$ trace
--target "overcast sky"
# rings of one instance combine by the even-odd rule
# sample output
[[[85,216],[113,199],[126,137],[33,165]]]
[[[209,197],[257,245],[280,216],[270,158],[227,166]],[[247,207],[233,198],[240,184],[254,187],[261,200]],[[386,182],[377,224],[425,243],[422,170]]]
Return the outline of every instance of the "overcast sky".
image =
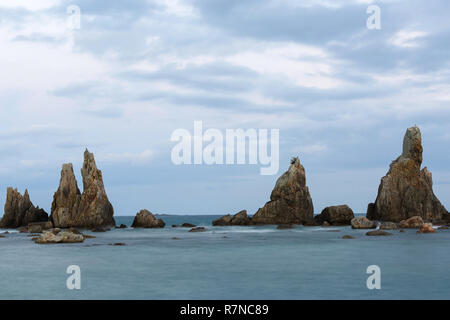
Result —
[[[446,207],[450,209],[450,3],[446,0],[369,1],[365,0],[149,0],[105,1],[1,0],[0,5],[0,207],[4,205],[7,185],[29,190],[32,202],[49,211],[53,195],[59,185],[61,164],[72,161],[81,190],[81,168],[85,147],[95,154],[98,167],[102,170],[107,193],[118,215],[133,215],[143,207],[155,213],[180,214],[224,214],[246,209],[251,215],[268,200],[276,180],[288,167],[291,156],[298,155],[306,170],[307,180],[317,213],[329,205],[348,204],[357,212],[365,212],[368,203],[375,200],[380,179],[387,172],[389,164],[401,153],[403,136],[407,128],[416,124],[421,127],[424,145],[424,164],[433,172],[435,192]],[[171,160],[171,133],[178,128],[193,130],[194,120],[202,120],[205,128],[230,129],[235,128],[280,129],[280,172],[273,176],[261,176],[258,165],[222,166],[175,166]],[[381,30],[366,29],[367,8],[371,3],[381,7]],[[77,5],[81,10],[81,29],[68,29],[68,5]]]

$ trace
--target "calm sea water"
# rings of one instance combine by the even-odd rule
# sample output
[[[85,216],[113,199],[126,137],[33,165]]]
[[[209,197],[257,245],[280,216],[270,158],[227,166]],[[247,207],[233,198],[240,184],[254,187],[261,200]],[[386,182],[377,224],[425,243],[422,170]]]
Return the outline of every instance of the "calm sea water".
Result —
[[[276,230],[276,226],[250,227],[212,227],[211,222],[217,216],[162,216],[167,225],[165,229],[119,229],[104,233],[95,233],[97,239],[88,239],[82,244],[36,245],[27,234],[8,234],[6,238],[0,239],[0,299],[7,299],[450,299],[450,232],[445,230],[435,234],[418,235],[414,229],[402,233],[395,231],[392,237],[367,237],[364,230],[353,230],[349,227],[329,228],[300,226],[292,230]],[[66,268],[70,265],[77,265],[81,267],[82,290],[67,290],[66,285]],[[368,290],[366,286],[367,277],[366,270],[369,265],[378,265],[381,269],[381,290]],[[188,222],[207,227],[208,231],[203,233],[189,233],[187,229],[173,229],[170,225]],[[131,225],[133,217],[116,217],[116,222]],[[346,233],[357,238],[353,240],[341,239]],[[127,246],[109,246],[117,242],[123,242]]]

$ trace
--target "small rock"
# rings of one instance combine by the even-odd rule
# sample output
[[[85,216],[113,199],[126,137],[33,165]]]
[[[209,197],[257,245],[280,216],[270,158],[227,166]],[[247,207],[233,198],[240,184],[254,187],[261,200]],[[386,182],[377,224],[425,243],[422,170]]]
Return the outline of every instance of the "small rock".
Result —
[[[96,238],[96,236],[90,235],[84,235],[86,234],[83,235],[84,239],[92,239]]]
[[[420,228],[424,223],[424,222],[422,218],[418,216],[414,216],[410,218],[409,219],[400,221],[399,226],[401,228],[413,228],[411,229]]]
[[[194,224],[188,223],[183,223],[181,226],[181,227],[186,228],[191,228],[198,227]]]
[[[377,223],[366,218],[367,217],[363,217],[359,216],[361,217],[357,217],[351,220],[351,224],[353,229],[374,229],[377,227]]]
[[[119,225],[121,226],[117,226],[114,228],[119,229],[125,229],[128,227],[124,224]]]
[[[155,217],[150,211],[146,210],[141,210],[136,216],[131,227],[134,228],[164,228],[165,224],[162,219],[156,219]]]
[[[94,232],[105,232],[110,231],[110,229],[106,227],[97,227],[93,228],[89,231]]]
[[[330,225],[331,224],[326,221],[324,221],[322,225],[324,227],[329,227]]]
[[[373,230],[375,231],[370,231],[366,233],[366,236],[389,236],[393,235],[391,233],[380,230]]]
[[[192,228],[189,232],[205,232],[206,230],[206,228],[202,227],[194,227],[196,228]]]
[[[398,232],[403,233],[406,231],[403,229],[402,229]]]
[[[108,245],[115,246],[124,246],[127,244],[123,243],[113,243]]]
[[[45,231],[38,237],[34,238],[35,243],[40,244],[45,244],[68,243],[79,243],[84,241],[84,236],[79,234],[75,234],[71,232],[67,231],[61,231],[57,234],[56,235],[51,231]]]
[[[380,230],[394,230],[398,229],[398,225],[396,223],[392,222],[382,222],[380,226]]]
[[[448,226],[441,226],[437,229],[440,230],[446,230],[450,229],[450,227]]]
[[[0,235],[0,238],[5,238],[5,236],[4,235]]]
[[[173,237],[172,240],[181,240],[181,239],[177,237]]]
[[[350,235],[345,235],[341,238],[344,239],[354,239],[356,238]]]
[[[436,231],[433,227],[431,223],[425,223],[420,227],[419,232],[422,233],[436,233]]]
[[[325,221],[332,225],[350,225],[351,221],[354,217],[354,214],[351,208],[347,205],[341,205],[337,206],[333,206],[327,207],[323,210],[322,210],[321,214],[315,216],[314,218],[319,224],[325,222]]]

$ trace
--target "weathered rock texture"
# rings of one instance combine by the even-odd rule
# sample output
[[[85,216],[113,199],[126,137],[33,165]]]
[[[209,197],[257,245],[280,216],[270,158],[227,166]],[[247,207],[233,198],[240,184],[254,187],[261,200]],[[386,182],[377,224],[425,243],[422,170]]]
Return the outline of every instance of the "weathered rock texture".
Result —
[[[4,208],[4,214],[0,222],[0,228],[18,228],[24,226],[28,226],[29,223],[38,222],[43,222],[48,221],[48,214],[44,210],[34,206],[31,201],[27,189],[23,196],[17,191],[19,190],[11,188],[11,187],[7,189],[7,196]]]
[[[423,219],[422,218],[418,216],[416,216],[409,218],[410,219],[400,221],[399,226],[399,228],[403,228],[401,229],[408,228],[412,228],[412,229],[416,228],[420,228],[424,223]]]
[[[252,218],[252,224],[300,224],[312,220],[314,211],[313,204],[306,182],[305,170],[298,158],[294,158],[291,162],[289,169],[277,181],[275,187],[271,194],[270,201],[266,203],[264,207],[259,209]]]
[[[250,224],[252,219],[248,217],[247,212],[246,210],[243,210],[232,216],[229,214],[222,217],[218,219],[213,221],[212,225],[215,226],[233,226],[231,225],[240,226],[245,226]]]
[[[432,185],[432,176],[426,167],[421,170],[423,148],[420,129],[417,126],[407,129],[404,139],[402,155],[390,164],[390,169],[386,176],[382,178],[379,188],[377,198],[374,204],[369,205],[367,217],[372,220],[389,221],[398,222],[414,216],[419,216],[428,221],[434,219],[441,219],[449,213],[442,205],[433,192]]]
[[[328,207],[323,210],[320,215],[315,216],[314,219],[316,221],[320,224],[327,222],[331,225],[350,225],[351,221],[354,217],[354,214],[351,208],[346,205],[341,205],[339,206],[334,206]]]
[[[156,219],[152,213],[150,211],[146,210],[141,210],[136,216],[131,227],[136,228],[164,228],[165,224],[162,219]]]
[[[374,229],[377,227],[377,223],[375,221],[371,221],[365,217],[357,217],[351,220],[351,225],[353,229]]]
[[[85,228],[108,227],[115,227],[115,222],[113,217],[114,211],[112,206],[109,201],[105,190],[101,171],[97,169],[93,154],[86,150],[84,154],[84,162],[81,171],[83,182],[83,194],[80,193],[74,173],[72,164],[64,164],[61,173],[60,185],[54,196],[51,213],[51,218],[55,226],[60,228],[77,227]]]
[[[78,243],[82,242],[86,239],[82,234],[74,233],[70,231],[61,231],[57,229],[45,231],[38,237],[34,238],[35,243],[40,244],[46,244],[67,243]]]

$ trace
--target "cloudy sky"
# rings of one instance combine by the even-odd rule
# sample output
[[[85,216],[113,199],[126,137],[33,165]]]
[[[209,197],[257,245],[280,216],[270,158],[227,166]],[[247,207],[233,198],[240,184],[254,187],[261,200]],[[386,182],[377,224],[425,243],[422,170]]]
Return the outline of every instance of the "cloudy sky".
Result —
[[[348,204],[357,212],[365,212],[368,203],[375,200],[379,182],[391,163],[401,152],[403,135],[407,127],[417,124],[421,128],[424,142],[424,163],[433,173],[436,193],[446,207],[450,208],[450,44],[450,3],[446,0],[379,0],[133,0],[121,1],[99,0],[1,0],[0,5],[0,189],[0,206],[4,204],[7,186],[17,187],[22,192],[28,187],[33,203],[49,210],[57,187],[62,163],[73,162],[81,189],[80,169],[85,148],[95,153],[98,166],[103,172],[106,188],[117,215],[133,215],[140,209],[146,208],[155,213],[184,214],[224,214],[246,209],[252,214],[268,200],[277,177],[288,168],[290,156],[298,155],[305,168],[316,213],[329,205]],[[205,128],[280,129],[280,172],[273,176],[261,176],[258,165],[175,166],[171,160],[171,133],[178,128],[193,130],[194,120],[202,120]],[[366,29],[367,7],[373,3],[381,7],[381,30]],[[81,29],[73,29],[67,9],[72,4],[81,9]]]

